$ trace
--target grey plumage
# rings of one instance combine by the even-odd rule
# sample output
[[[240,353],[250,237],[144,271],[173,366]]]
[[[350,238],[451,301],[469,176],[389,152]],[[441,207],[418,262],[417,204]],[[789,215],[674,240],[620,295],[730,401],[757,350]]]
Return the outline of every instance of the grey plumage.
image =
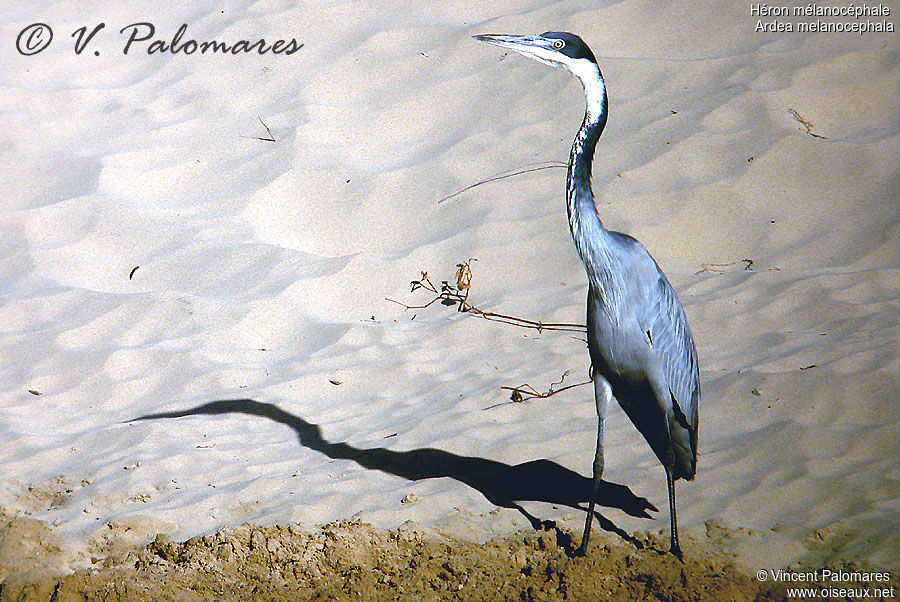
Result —
[[[593,370],[595,400],[598,414],[598,435],[593,467],[593,486],[580,551],[586,552],[596,498],[604,467],[603,449],[606,411],[614,396],[659,459],[666,471],[670,512],[671,553],[682,557],[678,541],[674,481],[680,479],[692,480],[696,471],[698,414],[700,390],[698,357],[684,311],[665,275],[641,243],[628,235],[606,229],[598,216],[591,187],[591,166],[595,148],[608,116],[606,86],[592,51],[577,35],[561,32],[549,32],[536,36],[480,35],[474,38],[512,50],[543,63],[564,68],[580,79],[586,95],[586,115],[572,145],[567,174],[567,213],[574,244],[587,272],[588,282],[587,313],[587,339]]]

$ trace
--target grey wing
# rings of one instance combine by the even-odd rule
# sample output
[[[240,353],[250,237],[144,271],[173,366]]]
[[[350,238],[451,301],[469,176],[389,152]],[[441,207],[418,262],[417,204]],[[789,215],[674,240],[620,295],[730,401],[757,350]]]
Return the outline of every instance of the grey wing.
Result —
[[[649,298],[639,319],[642,327],[650,333],[652,347],[660,361],[665,379],[672,396],[676,419],[690,434],[691,451],[696,455],[696,439],[698,423],[698,403],[700,394],[699,365],[697,354],[690,329],[683,309],[674,291],[660,270],[659,278],[655,286],[651,288]]]

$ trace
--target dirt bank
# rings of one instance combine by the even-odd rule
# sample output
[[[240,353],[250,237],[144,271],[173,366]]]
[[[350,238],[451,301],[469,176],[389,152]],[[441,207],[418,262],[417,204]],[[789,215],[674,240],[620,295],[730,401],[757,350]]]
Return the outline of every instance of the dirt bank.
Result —
[[[42,555],[59,551],[38,522],[14,520],[4,534],[8,561],[11,547],[18,538],[19,566],[0,563],[0,601],[52,600],[59,602],[90,600],[118,601],[281,600],[449,600],[484,601],[509,600],[783,600],[783,592],[759,582],[745,570],[734,565],[725,556],[703,551],[698,544],[687,540],[684,564],[665,552],[668,543],[653,535],[637,534],[634,544],[598,535],[586,558],[571,557],[573,535],[562,531],[524,532],[478,544],[450,539],[409,524],[392,531],[381,531],[360,522],[339,522],[309,532],[299,527],[241,525],[176,544],[161,534],[147,546],[97,560],[94,568],[59,578],[40,562]]]

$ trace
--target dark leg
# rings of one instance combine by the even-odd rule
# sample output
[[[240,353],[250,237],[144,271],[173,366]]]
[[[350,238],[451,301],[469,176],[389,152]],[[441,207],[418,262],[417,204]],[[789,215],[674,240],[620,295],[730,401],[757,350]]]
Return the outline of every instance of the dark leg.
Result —
[[[602,435],[598,431],[598,439],[593,468],[593,476],[592,491],[589,503],[580,547],[577,552],[577,555],[582,556],[586,555],[588,541],[590,536],[596,499],[600,483],[602,479],[603,465]]]
[[[671,468],[666,467],[667,483],[669,501],[670,519],[670,552],[683,562],[682,553],[678,541],[675,494],[675,486]]]
[[[598,424],[597,439],[593,464],[593,474],[592,489],[581,544],[576,554],[582,556],[586,554],[591,529],[596,498],[600,487],[604,466],[604,458],[603,443],[605,428],[605,419],[608,406],[612,396],[612,391],[608,382],[598,374],[594,374],[595,399],[598,416]]]

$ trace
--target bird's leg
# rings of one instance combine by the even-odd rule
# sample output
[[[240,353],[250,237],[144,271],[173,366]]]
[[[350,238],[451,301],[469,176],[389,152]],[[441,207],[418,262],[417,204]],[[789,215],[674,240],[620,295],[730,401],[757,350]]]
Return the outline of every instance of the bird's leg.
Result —
[[[667,485],[669,501],[670,519],[670,552],[683,562],[682,554],[678,540],[675,495],[675,483],[673,477],[671,468],[665,467],[667,479]]]
[[[612,393],[611,387],[606,379],[595,373],[593,377],[596,407],[598,416],[598,424],[596,448],[593,464],[593,476],[592,489],[581,544],[576,554],[582,556],[586,554],[592,523],[595,504],[604,468],[604,458],[603,443],[605,428],[605,420]]]

